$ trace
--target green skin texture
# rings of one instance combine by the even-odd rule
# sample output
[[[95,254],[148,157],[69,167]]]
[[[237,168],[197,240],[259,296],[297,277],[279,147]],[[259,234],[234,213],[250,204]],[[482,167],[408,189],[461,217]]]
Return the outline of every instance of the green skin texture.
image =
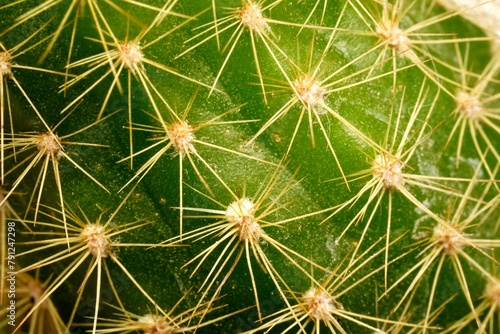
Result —
[[[208,88],[200,87],[188,116],[190,125],[209,120],[236,106],[243,106],[222,120],[257,120],[253,122],[207,126],[195,134],[198,139],[255,156],[276,164],[287,150],[300,110],[297,105],[258,137],[251,148],[243,146],[291,96],[291,92],[268,89],[267,104],[263,101],[248,33],[244,32],[222,74],[215,92],[207,99]],[[59,162],[64,199],[71,208],[80,207],[90,219],[96,219],[104,209],[108,218],[132,187],[118,192],[153,153],[149,152],[136,157],[131,171],[128,161],[116,163],[130,154],[126,94],[121,95],[115,88],[105,113],[119,112],[70,140],[106,145],[110,147],[68,146],[66,152],[111,192],[106,192],[62,158]],[[329,208],[351,199],[368,179],[350,182],[348,190],[318,124],[314,125],[315,145],[313,149],[306,116],[294,141],[281,181],[285,182],[298,170],[295,180],[300,181],[279,203],[293,202],[268,218],[273,222]],[[215,237],[196,242],[186,241],[183,247],[122,247],[117,255],[136,280],[165,311],[186,295],[177,312],[195,306],[201,296],[198,290],[217,257],[215,252],[191,278],[196,264],[181,267],[215,241]],[[179,156],[167,155],[161,158],[141,181],[113,221],[117,224],[141,221],[151,224],[120,236],[120,242],[157,244],[179,234]],[[391,75],[328,95],[327,104],[374,141],[383,143],[391,108],[398,111],[405,86],[401,132],[405,127],[425,76],[419,68],[413,67],[397,73],[397,91],[394,102]],[[364,228],[367,217],[349,230],[336,246],[335,241],[368,198],[366,194],[353,207],[345,209],[321,224],[332,211],[266,229],[269,236],[331,271],[349,257]],[[441,91],[426,128],[434,129],[429,138],[419,146],[408,164],[414,174],[472,178],[478,155],[468,134],[464,137],[459,168],[455,164],[457,136],[445,147],[456,118],[450,116],[456,101]],[[144,51],[146,56],[210,86],[228,53],[218,51],[216,41],[212,39],[178,59],[173,59],[188,47],[183,42],[196,34],[192,29],[214,19],[210,10]],[[56,91],[64,81],[63,76],[29,70],[15,70],[14,74],[49,125],[55,125],[62,117],[59,112],[102,74],[108,65],[68,90],[66,97]],[[253,196],[276,167],[215,149],[200,147],[198,151],[235,193]],[[406,280],[377,303],[377,297],[384,292],[384,274],[382,270],[338,299],[346,309],[361,314],[397,320],[399,313],[389,314],[406,290],[411,280]],[[321,115],[345,175],[369,168],[373,150],[331,116]],[[393,192],[390,241],[406,233],[389,251],[390,260],[416,247],[412,235],[416,221],[421,218],[423,226],[431,227],[436,224],[398,192]],[[433,309],[457,293],[433,324],[446,329],[470,312],[451,264],[445,261],[434,298]],[[204,321],[255,305],[250,276],[244,255],[221,291],[223,296],[215,305],[227,305],[208,314]],[[199,85],[146,65],[146,73],[171,106],[181,114]],[[328,66],[327,74],[365,52],[377,42],[376,37],[340,31],[322,66]],[[109,78],[89,93],[57,131],[61,136],[93,123],[111,82]],[[281,25],[271,25],[279,46],[296,63],[306,65],[313,30]],[[56,17],[29,45],[55,31],[65,6],[56,6],[1,37],[1,41],[8,49],[26,38],[43,22]],[[16,59],[16,63],[64,71],[71,30],[67,27],[46,60],[39,66],[35,63],[47,42]],[[85,37],[99,39],[88,9],[79,20],[72,61],[102,52],[102,45]],[[222,209],[192,189],[209,194],[186,158],[183,163],[184,207]],[[269,245],[261,245],[276,270],[293,291],[304,292],[313,284]],[[253,268],[263,315],[268,315],[286,307],[268,275],[253,261]],[[64,320],[69,317],[86,269],[85,264],[51,296]],[[44,129],[13,84],[10,89],[16,133]],[[199,333],[234,332],[258,327],[255,307],[198,330]],[[384,247],[387,224],[387,199],[385,195],[357,254],[384,237],[372,253]],[[444,194],[406,186],[421,202],[428,201],[433,212],[443,217],[451,215],[459,200]],[[119,295],[127,310],[136,314],[146,314],[151,305],[126,277],[119,281]],[[315,1],[303,1],[290,7],[286,1],[271,12],[272,19],[303,23],[311,11]],[[408,322],[419,323],[425,316],[434,270],[430,268],[419,285]],[[482,32],[458,16],[429,27],[430,32],[452,32],[463,38],[483,36]],[[154,113],[145,91],[133,77],[133,123],[153,124],[151,117],[143,112]],[[8,202],[23,216],[38,173],[33,170],[23,181],[17,191],[25,195],[13,195]],[[283,80],[283,76],[261,41],[257,38],[259,61],[266,83],[273,83],[269,78]],[[470,49],[471,71],[479,74],[491,57],[488,42],[473,42]],[[474,305],[479,304],[485,288],[486,279],[472,267],[464,263],[464,269]],[[95,273],[87,283],[75,323],[89,321],[83,317],[94,314]],[[390,286],[419,260],[419,248],[388,267]],[[198,161],[196,165],[220,202],[228,204],[234,200],[212,173]],[[99,4],[118,39],[126,38],[128,28],[123,16],[105,4]],[[2,32],[22,13],[34,6],[32,0],[1,10]],[[499,215],[497,211],[482,225],[470,231],[476,238],[497,239],[500,234],[493,232]],[[58,208],[59,197],[50,167],[41,203]],[[441,60],[458,67],[454,44],[426,46]],[[211,1],[181,1],[174,8],[176,12],[192,16],[211,6]],[[339,28],[369,31],[349,6]],[[437,7],[423,17],[419,3],[411,9],[402,25],[422,21],[443,11]],[[334,27],[343,2],[329,0],[323,26]],[[374,64],[379,51],[374,51],[339,74],[339,78]],[[155,12],[119,2],[121,7],[146,24],[154,18]],[[385,264],[383,252],[363,267],[351,282],[360,279]],[[313,65],[317,62],[330,34],[323,31],[314,36]],[[134,153],[150,145],[151,133],[133,131]],[[438,89],[428,78],[428,97],[414,129],[420,126]],[[493,262],[469,247],[467,252],[487,271],[496,273]],[[18,223],[18,253],[34,246],[20,243],[44,237],[22,232]],[[51,253],[47,251],[19,257],[15,260],[25,268]],[[183,20],[168,17],[159,27],[151,30],[145,42]],[[184,217],[184,233],[215,221]],[[70,262],[59,262],[40,270],[42,280],[61,271]],[[216,0],[218,17],[223,17],[226,7],[239,7],[241,2]],[[115,305],[107,280],[103,279],[101,301]],[[371,332],[343,319],[340,324],[349,333]],[[302,261],[301,265],[321,282],[326,274]],[[464,192],[470,182],[436,181]],[[436,64],[440,73],[455,81],[460,81],[460,75]],[[101,302],[100,317],[111,318],[115,310]],[[485,128],[493,145],[500,145],[498,133]],[[392,60],[376,69],[374,73],[386,73],[392,70]],[[309,22],[320,22],[322,2]],[[121,270],[108,260],[111,274],[122,275]],[[397,56],[398,69],[412,62]],[[472,321],[462,332],[474,332],[478,326]],[[7,171],[23,159],[5,161]],[[484,201],[492,199],[499,192],[492,187]],[[129,37],[138,33],[137,25],[130,24]],[[487,156],[489,166],[496,167],[496,160],[491,154]],[[279,59],[289,75],[293,74],[280,54]],[[231,34],[226,32],[220,36],[223,46]],[[161,1],[147,0],[147,4],[162,7]],[[353,83],[368,77],[363,74],[348,81]],[[15,180],[14,173],[6,178],[6,186]],[[488,91],[493,94],[499,86],[492,83]],[[122,73],[122,86],[126,91],[126,74]],[[474,189],[472,196],[479,197],[482,189]],[[481,177],[490,179],[483,167]],[[51,221],[42,214],[39,221]],[[166,119],[169,113],[160,106]],[[384,325],[366,321],[376,327]],[[184,215],[197,215],[185,210]],[[44,230],[41,225],[32,230]]]

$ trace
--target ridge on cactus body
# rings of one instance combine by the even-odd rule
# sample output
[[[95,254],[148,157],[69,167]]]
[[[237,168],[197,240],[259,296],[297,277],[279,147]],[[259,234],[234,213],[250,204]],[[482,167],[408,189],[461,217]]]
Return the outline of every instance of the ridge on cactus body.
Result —
[[[500,5],[500,0],[480,0],[466,6],[455,0],[0,0],[0,74],[1,138],[0,209],[1,285],[0,333],[153,333],[454,333],[495,334],[500,332],[500,64],[499,41],[487,9]]]

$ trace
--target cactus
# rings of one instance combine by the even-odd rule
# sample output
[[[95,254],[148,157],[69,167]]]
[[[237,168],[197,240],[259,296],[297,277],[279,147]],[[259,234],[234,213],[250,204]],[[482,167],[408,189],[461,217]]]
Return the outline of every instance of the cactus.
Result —
[[[465,19],[470,12],[498,2],[480,1],[470,7],[444,8],[435,1],[385,0],[210,0],[1,1],[0,6],[1,174],[2,306],[0,328],[5,333],[241,333],[494,333],[499,330],[500,284],[498,273],[500,133],[499,52],[493,46],[499,39]]]

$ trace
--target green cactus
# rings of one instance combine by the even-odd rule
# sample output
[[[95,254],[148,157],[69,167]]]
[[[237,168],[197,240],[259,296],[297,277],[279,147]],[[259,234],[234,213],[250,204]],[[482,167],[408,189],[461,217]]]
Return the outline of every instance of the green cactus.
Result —
[[[445,9],[434,1],[386,0],[203,0],[86,0],[0,0],[1,179],[2,301],[0,328],[4,333],[286,333],[495,333],[499,330],[500,280],[498,275],[500,132],[500,53],[491,46],[499,40],[463,18],[475,10],[498,5],[498,1],[480,1],[466,8]]]

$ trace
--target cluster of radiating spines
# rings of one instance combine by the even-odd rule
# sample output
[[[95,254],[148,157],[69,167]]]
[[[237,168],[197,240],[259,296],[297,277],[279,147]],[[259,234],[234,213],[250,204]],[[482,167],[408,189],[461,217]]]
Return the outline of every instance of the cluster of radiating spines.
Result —
[[[39,278],[39,270],[36,270],[34,276],[24,273],[15,274],[16,313],[15,315],[17,319],[23,319],[33,308],[39,301],[50,282],[50,278],[42,283]],[[61,318],[58,311],[51,298],[47,298],[37,306],[32,315],[22,328],[25,332],[34,334],[53,333],[63,333],[67,327]],[[3,287],[0,291],[2,300],[2,310],[0,314],[2,321],[0,321],[0,328],[8,328],[12,326],[7,324],[10,320],[8,307],[10,302],[7,298],[9,294],[9,288],[12,294],[13,289],[9,287],[5,291]]]
[[[117,255],[120,248],[129,247],[148,247],[155,246],[155,244],[138,243],[126,243],[121,240],[128,232],[135,231],[148,224],[140,221],[121,223],[117,222],[118,213],[132,193],[131,191],[110,215],[106,221],[101,221],[105,213],[101,213],[97,219],[91,220],[80,207],[77,211],[66,205],[66,213],[67,221],[63,222],[61,209],[46,207],[48,212],[40,211],[46,218],[50,218],[52,222],[36,222],[38,229],[42,227],[44,231],[34,231],[33,235],[38,236],[37,240],[25,242],[31,248],[16,255],[20,258],[35,255],[48,250],[52,250],[52,255],[46,256],[18,271],[17,274],[23,274],[34,270],[42,269],[55,263],[64,263],[65,269],[59,273],[48,283],[30,308],[16,324],[19,328],[34,318],[35,314],[71,277],[78,276],[74,273],[87,267],[79,289],[74,295],[75,303],[69,320],[66,324],[66,329],[71,327],[87,284],[95,275],[95,284],[96,290],[92,324],[92,332],[95,333],[97,326],[97,319],[100,306],[103,281],[108,281],[112,294],[123,310],[123,304],[118,293],[107,263],[111,261],[122,270],[124,276],[132,283],[144,297],[164,315],[166,314],[127,269]]]
[[[261,326],[245,333],[255,333],[263,331],[270,332],[276,327],[280,328],[282,333],[294,332],[309,333],[320,333],[322,328],[327,328],[330,333],[345,333],[345,324],[348,323],[352,331],[352,324],[357,328],[365,328],[377,333],[386,333],[377,326],[385,325],[395,325],[408,329],[421,326],[399,320],[392,320],[371,316],[346,309],[341,302],[347,293],[362,284],[367,284],[372,277],[384,269],[385,265],[372,270],[367,274],[362,274],[361,279],[358,275],[364,272],[365,266],[369,266],[380,255],[384,253],[385,247],[375,248],[384,238],[380,238],[370,246],[361,254],[349,263],[345,259],[323,280],[321,285],[314,284],[312,287],[300,294],[296,292],[290,291],[289,302],[292,305],[269,316],[266,322]],[[395,262],[399,258],[394,258],[391,263]],[[392,242],[397,242],[399,238]]]
[[[62,35],[64,30],[70,27],[70,39],[67,56],[67,64],[71,63],[75,45],[75,37],[77,33],[79,21],[86,16],[90,16],[96,31],[92,32],[97,35],[101,44],[107,51],[106,40],[106,36],[111,29],[107,17],[103,12],[102,5],[94,0],[75,0],[65,1],[45,0],[36,6],[26,11],[15,20],[6,31],[0,32],[0,36],[13,30],[20,29],[23,24],[35,20],[39,17],[52,10],[56,7],[60,13],[55,19],[55,23],[58,27],[44,39],[48,44],[40,57],[39,62],[44,61],[52,50]],[[137,20],[134,16],[130,14],[132,8],[137,7],[144,9],[151,10],[159,13],[154,23],[158,23],[168,15],[172,15],[180,17],[186,17],[173,11],[172,7],[176,4],[178,0],[167,0],[162,8],[156,7],[145,2],[133,0],[123,0],[121,5],[127,5],[129,9],[124,9],[112,1],[104,1],[105,10],[113,9],[122,15],[124,20],[131,21],[139,26],[145,27],[146,24]],[[24,1],[16,1],[10,5],[20,4]]]
[[[124,36],[117,36],[111,28],[105,31],[107,37],[104,41],[104,52],[69,63],[66,67],[71,70],[84,67],[89,68],[60,87],[63,91],[74,85],[98,70],[105,72],[82,93],[67,105],[63,112],[69,109],[109,76],[113,77],[111,85],[108,89],[104,100],[98,113],[98,119],[102,116],[108,104],[111,94],[116,87],[121,93],[123,83],[120,74],[125,71],[127,75],[127,96],[129,100],[129,114],[131,110],[130,101],[131,77],[135,77],[146,92],[155,111],[159,118],[161,114],[157,107],[153,96],[160,94],[147,75],[148,66],[174,75],[202,86],[208,86],[203,83],[181,73],[165,64],[154,61],[152,56],[148,56],[145,50],[155,44],[160,42],[192,20],[194,17],[183,17],[181,23],[176,23],[174,27],[167,30],[158,36],[156,35],[151,36],[151,32],[170,12],[160,11],[154,19],[133,38],[128,37],[128,33]],[[90,40],[95,42],[94,38]]]
[[[211,87],[198,80],[182,73],[166,64],[155,61],[153,56],[146,54],[147,48],[160,42],[192,20],[193,17],[181,17],[181,22],[165,30],[161,23],[168,16],[177,16],[172,8],[176,1],[168,1],[149,24],[145,27],[133,38],[127,36],[117,36],[110,26],[105,31],[107,38],[103,40],[91,40],[103,43],[103,52],[68,64],[67,69],[72,71],[82,68],[86,69],[81,73],[70,80],[60,87],[62,92],[91,76],[95,76],[101,71],[100,76],[80,94],[70,102],[61,112],[65,112],[78,103],[93,90],[100,86],[108,77],[113,78],[97,115],[98,121],[102,116],[107,108],[115,88],[121,93],[125,90],[127,101],[130,156],[130,165],[133,169],[133,132],[132,128],[133,118],[132,106],[133,102],[133,76],[138,82],[148,99],[157,119],[162,120],[172,115],[164,115],[173,109],[165,102],[155,83],[151,81],[147,73],[148,68],[162,71],[201,86]],[[151,31],[160,24],[162,28],[160,36],[151,35]],[[158,98],[167,104],[165,109],[158,107]]]
[[[104,189],[102,185],[85,170],[68,154],[71,150],[65,151],[72,145],[79,145],[102,146],[98,144],[67,141],[69,138],[87,129],[92,125],[83,128],[70,134],[60,136],[56,135],[57,129],[63,120],[55,126],[49,126],[40,112],[30,98],[30,91],[26,84],[17,79],[16,74],[17,70],[27,70],[59,75],[64,75],[64,73],[31,65],[16,61],[16,58],[25,54],[47,40],[50,36],[34,42],[38,35],[48,24],[44,24],[19,43],[9,48],[0,42],[0,96],[1,118],[1,183],[9,186],[9,191],[2,194],[0,201],[2,208],[8,207],[7,199],[16,191],[33,169],[39,168],[38,176],[26,208],[25,219],[34,204],[34,220],[36,221],[47,176],[53,172],[59,199],[64,204],[63,188],[60,176],[59,162],[61,158],[70,162],[73,166],[81,171]],[[16,99],[12,94],[12,90],[19,91],[25,102],[26,115],[33,114],[42,125],[42,129],[31,132],[17,133],[12,120],[17,117],[13,113],[11,101]],[[4,164],[9,161],[16,161],[15,166],[5,171]],[[62,205],[63,216],[65,221],[63,204]]]
[[[3,205],[7,200],[16,190],[33,170],[39,169],[26,209],[25,217],[26,219],[34,204],[34,220],[36,223],[48,174],[53,174],[54,179],[59,202],[60,202],[62,214],[62,221],[66,230],[66,217],[64,203],[64,188],[60,173],[60,163],[67,164],[77,169],[90,179],[105,191],[109,192],[106,188],[77,162],[70,155],[71,147],[78,146],[87,146],[102,147],[103,145],[96,143],[75,142],[68,140],[72,137],[84,131],[98,123],[93,123],[74,132],[64,135],[57,135],[57,129],[67,117],[63,118],[59,123],[51,127],[48,126],[35,106],[32,103],[31,106],[39,117],[45,127],[42,131],[37,131],[15,134],[10,137],[4,147],[10,154],[4,158],[13,160],[17,158],[17,164],[6,173],[6,176],[12,176],[13,182],[9,190],[0,201],[0,205]]]
[[[451,80],[444,81],[433,62],[458,72],[461,67],[445,64],[427,50],[427,46],[439,42],[459,44],[472,41],[475,39],[460,39],[454,36],[428,33],[425,29],[458,14],[454,12],[436,16],[404,30],[400,27],[401,21],[411,21],[405,18],[413,4],[406,8],[404,1],[397,1],[393,6],[385,1],[375,4],[374,8],[359,1],[347,1],[324,47],[314,61],[314,49],[318,39],[315,35],[305,55],[300,55],[296,58],[306,59],[306,64],[295,63],[290,55],[286,55],[286,61],[280,62],[275,58],[276,64],[285,79],[272,78],[272,83],[261,82],[264,91],[265,85],[278,92],[287,92],[291,97],[281,108],[277,110],[251,139],[249,145],[253,142],[265,131],[281,118],[288,114],[290,110],[300,109],[296,125],[289,135],[290,139],[286,154],[288,156],[304,118],[308,119],[310,136],[314,147],[314,127],[319,125],[319,131],[325,138],[329,150],[332,154],[346,184],[349,182],[343,172],[342,165],[325,127],[325,114],[337,120],[351,132],[370,145],[370,139],[353,124],[342,116],[327,102],[328,96],[334,93],[373,81],[385,76],[393,75],[393,91],[397,86],[397,72],[412,66],[418,66],[440,89],[451,96],[455,96],[447,84],[456,84]],[[357,56],[341,67],[332,69],[328,55],[338,35],[345,33],[371,34],[378,38],[376,45]],[[349,10],[354,11],[368,28],[368,32],[358,32],[343,28],[341,23],[344,13]],[[343,74],[345,70],[364,62],[378,52],[379,55],[372,64],[353,73]],[[382,69],[385,62],[390,62],[394,65],[388,72],[376,73],[378,68]],[[496,115],[493,120],[488,120],[487,125],[497,130]],[[401,65],[398,59],[402,57],[409,59],[406,65]],[[490,70],[487,79],[491,80],[493,66],[489,66]],[[497,96],[490,96],[488,100],[497,100]],[[496,156],[498,155],[496,148],[491,148]],[[278,52],[284,53],[277,45]],[[481,131],[480,135],[484,137],[485,133]],[[468,73],[464,70],[459,73]],[[476,141],[479,153],[480,148]]]
[[[126,158],[118,162],[125,161],[141,154],[154,150],[155,152],[135,173],[135,175],[120,189],[122,190],[134,181],[141,181],[159,160],[168,157],[177,156],[179,161],[179,208],[180,222],[179,235],[182,236],[183,232],[184,193],[183,188],[184,184],[183,177],[185,170],[184,166],[186,158],[201,182],[213,197],[215,196],[208,183],[200,170],[200,165],[217,178],[221,178],[218,174],[203,156],[207,155],[198,149],[205,148],[215,149],[223,153],[229,153],[247,159],[267,164],[273,164],[262,159],[256,156],[249,155],[227,147],[209,142],[198,138],[196,133],[203,129],[207,130],[214,126],[221,126],[233,124],[252,122],[252,120],[243,120],[223,121],[224,117],[239,110],[241,106],[230,109],[220,115],[206,121],[197,123],[191,122],[188,119],[189,114],[192,109],[196,99],[197,93],[195,92],[187,104],[184,110],[181,114],[171,108],[165,99],[161,99],[164,108],[169,110],[169,121],[151,116],[160,125],[156,126],[147,124],[133,124],[133,129],[139,131],[144,131],[152,134],[154,143]]]
[[[239,7],[223,8],[225,12],[222,17],[217,18],[217,9],[214,1],[212,4],[214,16],[214,21],[205,24],[198,27],[197,30],[202,30],[186,41],[190,46],[177,57],[180,57],[192,51],[210,40],[215,38],[219,46],[221,35],[229,36],[222,49],[226,56],[221,66],[211,87],[210,94],[212,93],[221,77],[225,68],[242,37],[247,31],[249,35],[251,43],[251,51],[253,55],[256,71],[265,101],[267,101],[266,91],[264,81],[264,76],[259,58],[258,45],[261,42],[279,67],[280,65],[279,55],[284,55],[284,53],[277,44],[278,37],[273,33],[273,26],[279,25],[283,26],[296,27],[300,29],[307,29],[332,30],[329,27],[314,25],[306,23],[296,23],[269,18],[269,13],[283,1],[281,0],[268,1],[264,0],[243,0]]]
[[[15,132],[13,121],[14,117],[11,104],[11,89],[18,90],[26,101],[32,108],[39,119],[46,125],[37,109],[35,107],[24,87],[16,77],[15,72],[19,70],[25,70],[43,72],[47,72],[53,74],[65,74],[56,71],[34,66],[18,63],[16,59],[37,46],[40,42],[29,44],[33,39],[45,26],[45,24],[21,42],[11,47],[4,45],[0,39],[0,112],[1,110],[0,121],[0,175],[1,183],[4,184],[5,168],[4,166],[6,147],[7,136],[12,140]]]
[[[480,227],[488,226],[488,229],[496,229],[493,225],[498,205],[498,194],[489,200],[490,191],[493,187],[493,183],[486,180],[479,180],[477,177],[482,165],[480,164],[462,196],[453,200],[447,216],[429,219],[432,223],[426,232],[422,232],[416,236],[418,240],[413,251],[418,252],[417,256],[418,262],[392,284],[392,285],[382,296],[388,294],[392,289],[411,277],[413,278],[402,298],[395,307],[395,311],[404,304],[409,304],[415,296],[414,292],[420,283],[430,275],[433,274],[429,297],[426,307],[426,316],[423,326],[427,327],[435,309],[435,297],[438,292],[440,279],[451,279],[441,277],[442,270],[447,262],[451,262],[459,286],[461,290],[462,297],[468,305],[471,311],[469,317],[473,317],[479,328],[482,326],[470,289],[471,284],[467,279],[465,267],[470,267],[486,278],[488,284],[496,279],[484,265],[484,261],[476,259],[478,255],[489,261],[496,267],[498,263],[493,254],[499,250],[500,242],[497,238],[483,238],[472,232]],[[500,164],[495,169],[496,174],[498,171]],[[479,194],[475,194],[479,187]],[[490,290],[489,295],[493,295]]]
[[[434,32],[432,27],[460,14],[460,10],[445,12],[418,22],[413,22],[409,14],[417,3],[401,0],[397,0],[392,3],[388,1],[365,2],[358,0],[348,1],[361,20],[365,23],[370,35],[379,39],[372,51],[379,52],[375,64],[380,64],[384,61],[388,54],[393,57],[392,63],[394,72],[393,87],[397,85],[396,68],[400,65],[397,58],[404,58],[416,66],[443,91],[453,97],[453,92],[445,83],[454,84],[454,80],[440,73],[439,67],[457,71],[458,67],[444,61],[429,49],[434,44],[452,44],[495,39],[490,37],[480,38],[462,38],[454,34]],[[366,31],[352,32],[366,35]]]
[[[193,332],[197,329],[203,327],[205,323],[199,325],[195,323],[194,325],[188,324],[196,318],[192,314],[185,312],[174,318],[168,316],[157,314],[146,314],[141,316],[128,312],[121,312],[125,314],[119,314],[117,318],[105,319],[99,319],[98,328],[95,333],[119,333],[123,334],[128,333],[134,333],[138,332],[146,334],[177,333],[188,333]]]
[[[208,313],[224,308],[222,307],[211,307],[207,302],[198,307],[193,307],[183,310],[178,310],[181,304],[190,291],[189,289],[184,296],[171,307],[167,313],[162,313],[157,309],[146,314],[139,315],[125,310],[122,308],[115,307],[119,313],[115,313],[116,318],[99,318],[96,333],[117,333],[124,334],[128,333],[159,334],[193,333],[202,328],[232,316],[242,311],[230,312],[209,320],[202,320],[201,318]]]
[[[290,55],[287,60],[287,66],[277,64],[284,79],[272,79],[273,83],[265,84],[280,93],[285,92],[291,97],[286,103],[274,113],[249,141],[250,146],[259,136],[281,118],[290,113],[296,114],[296,109],[300,110],[296,125],[290,135],[290,141],[285,156],[289,154],[293,145],[298,132],[304,118],[308,120],[308,127],[313,147],[315,146],[315,127],[319,125],[319,131],[324,138],[346,184],[347,182],[341,163],[336,153],[325,124],[331,117],[339,122],[342,126],[365,142],[370,142],[368,136],[346,119],[327,101],[329,96],[373,81],[393,74],[393,70],[368,76],[366,75],[372,72],[375,66],[373,65],[354,71],[349,70],[369,54],[371,50],[358,56],[337,68],[330,65],[333,60],[330,55],[335,40],[339,35],[335,29],[329,36],[324,46],[316,58],[317,38],[316,34],[312,36],[311,43],[304,54],[297,54],[296,59],[306,59],[306,63],[301,65],[299,61],[294,61]],[[339,27],[344,11],[343,9],[335,27]]]
[[[477,333],[494,333],[498,325],[500,318],[500,279],[497,274],[496,276],[492,275],[486,282],[484,293],[479,304],[475,307],[474,311],[468,314],[444,331],[442,332],[446,334],[450,333],[457,334],[464,332],[466,328],[470,327],[470,323],[474,323],[479,317],[480,324],[476,332]]]
[[[354,205],[358,204],[358,211],[352,214],[352,219],[337,239],[342,239],[349,230],[356,224],[364,222],[364,227],[355,249],[352,259],[354,259],[364,240],[377,213],[382,210],[387,210],[385,263],[388,263],[390,238],[393,230],[392,222],[395,218],[393,205],[395,196],[402,196],[417,209],[434,218],[439,219],[428,204],[424,204],[425,198],[420,199],[417,190],[426,190],[440,195],[460,197],[460,192],[449,187],[446,183],[460,181],[469,182],[469,179],[461,179],[428,175],[420,172],[414,167],[417,149],[432,133],[434,129],[428,129],[426,125],[435,107],[438,95],[430,96],[426,80],[423,80],[417,99],[411,107],[411,113],[405,122],[402,111],[406,108],[404,90],[399,106],[388,106],[390,113],[387,129],[381,144],[369,139],[367,148],[372,152],[366,152],[369,165],[365,168],[346,177],[361,182],[361,188],[347,201],[333,207],[334,211],[325,221],[344,210],[351,210]],[[384,271],[386,289],[388,278],[387,265]]]
[[[197,264],[191,275],[195,275],[209,257],[215,258],[215,262],[198,290],[203,293],[197,306],[199,308],[207,297],[209,306],[218,298],[238,263],[244,261],[247,265],[259,319],[262,322],[262,317],[258,284],[252,263],[257,263],[264,273],[268,275],[278,291],[281,298],[290,306],[285,296],[285,291],[291,290],[285,280],[266,254],[270,247],[282,255],[286,262],[296,268],[297,272],[319,285],[316,280],[304,267],[310,266],[325,272],[329,271],[296,251],[291,249],[272,237],[272,230],[317,214],[316,212],[274,221],[271,219],[278,214],[284,214],[293,201],[288,193],[299,184],[293,177],[285,179],[285,169],[279,165],[266,182],[262,183],[254,197],[247,197],[244,186],[242,194],[228,186],[222,178],[218,179],[227,191],[231,199],[230,203],[223,203],[214,197],[195,190],[211,201],[218,209],[203,207],[184,207],[185,211],[199,212],[199,215],[188,216],[191,218],[209,218],[218,219],[214,223],[192,230],[182,235],[165,241],[166,245],[174,245],[180,242],[197,241],[211,238],[215,241],[189,261],[183,267]]]
[[[484,68],[480,74],[471,73],[469,67],[469,44],[467,44],[465,51],[461,51],[458,45],[456,48],[460,71],[460,79],[456,85],[454,98],[456,103],[456,107],[453,111],[454,125],[448,137],[447,146],[452,142],[456,142],[456,166],[458,167],[461,159],[462,149],[469,137],[471,139],[475,149],[491,180],[495,180],[496,175],[491,171],[495,167],[486,157],[489,151],[494,158],[494,161],[500,161],[500,153],[498,148],[495,144],[495,139],[492,135],[500,136],[500,114],[497,105],[500,98],[500,93],[490,87],[494,84],[497,88],[499,83],[495,78],[498,73],[498,57],[492,57],[491,61]]]

